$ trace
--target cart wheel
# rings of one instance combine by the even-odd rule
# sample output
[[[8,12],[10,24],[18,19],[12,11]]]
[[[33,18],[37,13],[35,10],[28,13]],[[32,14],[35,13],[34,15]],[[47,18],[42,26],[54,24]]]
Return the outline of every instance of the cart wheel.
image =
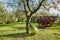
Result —
[[[45,25],[41,25],[41,26],[39,27],[43,29],[47,27]]]
[[[48,27],[51,27],[52,25],[53,24],[49,24]]]

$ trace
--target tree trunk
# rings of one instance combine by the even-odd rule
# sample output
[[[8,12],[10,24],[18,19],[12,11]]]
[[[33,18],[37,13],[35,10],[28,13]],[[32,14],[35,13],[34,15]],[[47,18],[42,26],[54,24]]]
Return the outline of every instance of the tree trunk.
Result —
[[[27,17],[26,24],[26,33],[29,33],[29,29],[30,23],[30,17]]]

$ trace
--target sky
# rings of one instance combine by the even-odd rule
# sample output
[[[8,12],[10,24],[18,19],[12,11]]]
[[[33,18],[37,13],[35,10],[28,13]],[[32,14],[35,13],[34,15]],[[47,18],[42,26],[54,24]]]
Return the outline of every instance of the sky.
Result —
[[[13,0],[0,0],[5,7],[5,8],[8,12],[12,12],[14,10],[15,12],[18,6],[17,3],[19,1],[15,0],[11,1]],[[14,1],[14,2],[13,3],[13,1]]]
[[[56,1],[54,1],[57,4],[56,6],[57,6],[57,9],[54,9],[54,8],[50,8],[49,12],[52,13],[53,15],[57,15],[60,16],[60,11],[59,10],[60,10],[60,3],[57,4],[57,0]],[[54,6],[53,4],[50,4]],[[59,10],[58,10],[59,9]]]
[[[12,0],[0,0],[3,3],[4,6],[9,6],[8,8],[6,7],[7,10],[8,10],[9,13],[10,11],[15,10],[16,11],[17,7],[19,6],[17,4],[18,2],[17,0],[16,1],[15,0],[12,1]],[[57,10],[57,9],[52,8],[49,10],[49,13],[51,13],[51,15],[57,15],[58,14],[60,16],[60,11]],[[60,3],[57,5],[60,10]],[[48,0],[47,2],[50,3],[51,0]],[[14,9],[11,7],[12,5],[13,4],[14,7]],[[15,1],[15,3],[13,4],[13,1]],[[8,3],[7,5],[6,3]],[[8,5],[8,4],[10,4]],[[36,0],[37,1],[37,0]],[[9,5],[10,5],[10,6]]]

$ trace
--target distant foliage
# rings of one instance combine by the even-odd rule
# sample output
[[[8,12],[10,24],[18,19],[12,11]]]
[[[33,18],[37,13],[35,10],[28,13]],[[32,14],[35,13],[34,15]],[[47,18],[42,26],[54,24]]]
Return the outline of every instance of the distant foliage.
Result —
[[[15,15],[11,14],[13,15],[9,15],[9,18],[6,23],[12,23],[16,22],[16,19]]]
[[[32,16],[31,21],[31,22],[36,23],[36,18],[37,20],[36,16]]]

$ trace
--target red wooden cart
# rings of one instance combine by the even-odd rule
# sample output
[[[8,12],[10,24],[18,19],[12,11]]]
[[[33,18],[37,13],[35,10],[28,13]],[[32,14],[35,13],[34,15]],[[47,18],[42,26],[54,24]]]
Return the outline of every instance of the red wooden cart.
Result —
[[[50,26],[55,22],[56,18],[56,16],[39,16],[41,17],[37,19],[37,23],[38,23],[40,27],[44,28]]]

